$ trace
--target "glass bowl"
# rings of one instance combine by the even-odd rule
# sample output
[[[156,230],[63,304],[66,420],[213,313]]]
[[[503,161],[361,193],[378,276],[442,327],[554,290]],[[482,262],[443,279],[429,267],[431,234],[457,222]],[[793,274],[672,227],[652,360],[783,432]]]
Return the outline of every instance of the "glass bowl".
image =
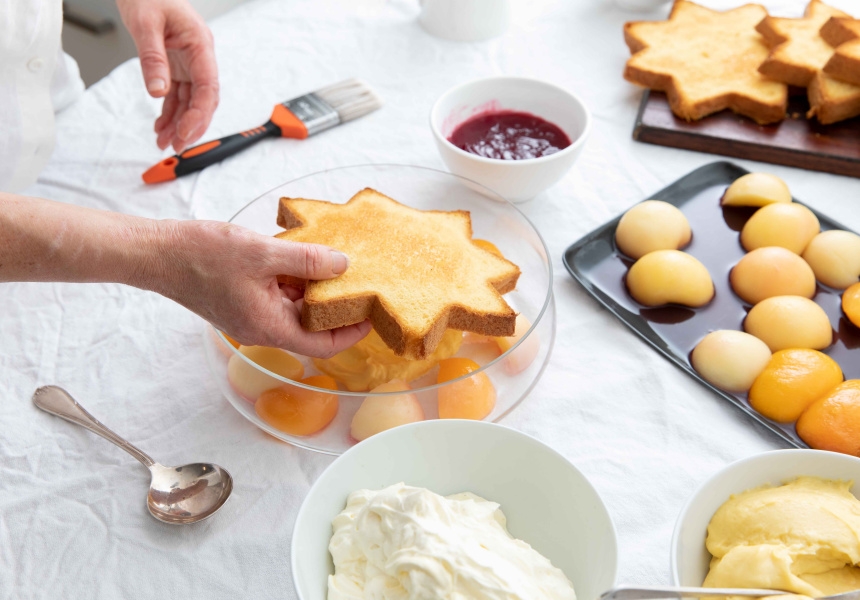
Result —
[[[488,351],[489,343],[463,343],[456,355],[475,359],[495,387],[497,404],[485,420],[498,421],[522,401],[538,380],[549,360],[555,337],[556,315],[552,292],[552,270],[546,245],[536,229],[518,209],[491,190],[461,177],[429,168],[401,165],[360,165],[322,171],[293,180],[265,193],[240,210],[230,221],[263,234],[273,235],[283,230],[275,224],[279,200],[283,196],[326,200],[343,204],[360,190],[370,187],[404,204],[420,210],[470,211],[474,238],[490,241],[510,260],[519,266],[522,272],[515,290],[505,295],[507,303],[530,322],[531,326],[518,342],[502,354]],[[328,454],[340,454],[358,442],[350,436],[351,421],[365,397],[403,394],[399,392],[375,393],[325,390],[284,378],[255,364],[233,347],[220,332],[207,325],[204,342],[207,359],[219,386],[226,398],[239,413],[272,436],[300,447]],[[253,404],[237,393],[227,379],[227,362],[234,355],[275,380],[272,386],[295,390],[299,388],[338,396],[338,411],[332,422],[319,432],[306,436],[291,435],[277,429],[259,417]],[[410,384],[428,419],[438,418],[437,390],[474,374],[439,384],[435,383],[438,366]],[[310,358],[294,354],[304,366],[304,376],[319,374]]]

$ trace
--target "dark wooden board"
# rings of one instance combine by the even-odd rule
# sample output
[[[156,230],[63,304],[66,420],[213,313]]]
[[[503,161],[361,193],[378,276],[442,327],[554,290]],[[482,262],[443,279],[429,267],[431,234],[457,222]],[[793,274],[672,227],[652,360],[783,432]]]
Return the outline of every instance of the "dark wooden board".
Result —
[[[844,175],[860,178],[860,117],[825,126],[804,117],[809,105],[804,95],[792,95],[789,103],[788,118],[777,124],[762,126],[749,119],[726,110],[694,122],[687,122],[678,118],[671,112],[664,93],[645,90],[633,134],[634,139],[643,142]]]

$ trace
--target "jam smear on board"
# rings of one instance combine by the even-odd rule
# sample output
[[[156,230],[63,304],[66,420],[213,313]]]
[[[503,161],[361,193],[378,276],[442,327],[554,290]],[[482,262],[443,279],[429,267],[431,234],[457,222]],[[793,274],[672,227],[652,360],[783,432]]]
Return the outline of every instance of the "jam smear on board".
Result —
[[[559,127],[539,117],[525,112],[507,111],[497,111],[477,115],[458,125],[448,140],[462,150],[487,158],[505,160],[518,160],[538,158],[553,154],[571,145],[571,140]]]

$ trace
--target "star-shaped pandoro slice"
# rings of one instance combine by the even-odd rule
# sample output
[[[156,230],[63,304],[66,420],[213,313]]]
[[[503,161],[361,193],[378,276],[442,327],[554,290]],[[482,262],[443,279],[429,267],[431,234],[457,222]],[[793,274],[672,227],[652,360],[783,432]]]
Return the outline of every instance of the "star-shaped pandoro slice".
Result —
[[[860,87],[836,79],[822,70],[834,53],[833,48],[820,34],[823,25],[833,18],[847,18],[848,14],[817,0],[811,0],[802,19],[780,18],[768,16],[755,27],[764,37],[771,50],[766,60],[760,65],[759,70],[773,79],[793,85],[807,88],[810,107],[807,117],[817,117],[822,124],[829,124],[860,114]]]
[[[321,331],[360,322],[369,318],[378,334],[397,354],[414,359],[424,359],[434,351],[446,329],[451,328],[495,336],[508,336],[514,334],[516,314],[500,295],[515,289],[520,270],[516,265],[472,243],[471,217],[467,211],[421,211],[404,205],[368,187],[343,204],[296,198],[280,198],[278,224],[288,230],[276,235],[282,239],[323,244],[344,252],[349,258],[349,269],[335,279],[306,282],[301,324],[310,331]]]
[[[805,88],[833,55],[833,49],[820,34],[821,27],[832,17],[848,17],[847,13],[829,6],[818,0],[811,0],[807,6],[803,18],[782,18],[767,16],[755,26],[764,37],[766,42],[771,49],[767,57],[759,67],[759,71],[775,80]]]
[[[835,52],[824,67],[824,72],[840,80],[860,86],[860,20],[856,19],[835,17],[827,21],[821,29],[820,34],[829,44],[835,48]]]
[[[629,22],[624,25],[625,40],[633,54],[627,62],[624,75],[627,80],[666,93],[673,113],[686,120],[695,120],[727,108],[749,117],[762,124],[779,121],[785,117],[788,93],[786,84],[768,78],[758,71],[758,67],[766,58],[769,50],[755,27],[767,14],[766,8],[758,5],[749,4],[725,12],[715,11],[684,0],[676,0],[668,20],[657,22]]]

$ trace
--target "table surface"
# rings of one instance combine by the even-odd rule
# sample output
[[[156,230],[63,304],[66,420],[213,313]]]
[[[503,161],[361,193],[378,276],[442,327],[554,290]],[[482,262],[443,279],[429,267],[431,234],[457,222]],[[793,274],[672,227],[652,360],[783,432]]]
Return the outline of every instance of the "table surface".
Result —
[[[628,52],[620,33],[625,20],[664,18],[668,8],[637,14],[619,10],[611,0],[514,0],[513,24],[503,37],[484,43],[454,43],[429,36],[418,25],[418,3],[413,0],[260,0],[243,5],[212,22],[223,97],[206,139],[260,125],[275,103],[348,77],[363,77],[385,98],[385,107],[372,115],[305,141],[271,140],[196,175],[159,186],[143,186],[140,173],[168,154],[157,151],[152,126],[160,105],[146,96],[137,60],[123,64],[57,118],[58,147],[31,195],[156,218],[226,220],[257,195],[295,177],[341,165],[396,162],[443,168],[428,126],[429,107],[446,89],[470,79],[500,74],[525,75],[548,80],[576,92],[592,110],[595,126],[581,158],[558,185],[521,208],[547,240],[555,274],[554,291],[559,314],[557,340],[549,366],[530,396],[502,422],[536,437],[565,455],[591,480],[611,512],[620,540],[618,583],[656,584],[669,582],[669,546],[675,520],[684,501],[703,480],[732,461],[783,446],[780,441],[654,352],[586,294],[563,269],[560,256],[570,243],[682,175],[720,157],[636,143],[630,137],[641,92],[620,77]],[[2,345],[0,352],[0,599],[23,598],[254,597],[294,598],[289,563],[290,536],[297,510],[310,485],[333,459],[274,441],[240,416],[221,395],[208,370],[202,346],[203,321],[159,295],[117,285],[16,283],[0,286]],[[102,421],[166,465],[203,460],[227,466],[237,481],[232,499],[215,518],[193,527],[171,527],[154,521],[144,506],[149,474],[124,453],[86,431],[36,410],[29,401],[35,388],[45,384],[62,384]],[[796,197],[854,230],[860,230],[860,180],[738,160],[746,169],[771,171],[787,181]],[[763,2],[779,15],[798,16],[803,1]],[[709,6],[727,8],[743,2],[709,1]]]

